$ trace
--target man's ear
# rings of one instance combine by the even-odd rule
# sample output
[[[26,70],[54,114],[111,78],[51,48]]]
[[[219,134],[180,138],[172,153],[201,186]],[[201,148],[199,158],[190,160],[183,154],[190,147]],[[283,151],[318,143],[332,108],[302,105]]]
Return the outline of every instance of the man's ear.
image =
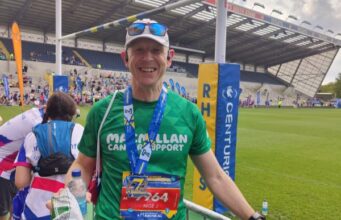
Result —
[[[175,56],[175,52],[174,49],[169,49],[167,57],[167,67],[170,67],[172,63],[173,57]]]
[[[121,55],[121,58],[126,67],[128,68],[128,55],[127,50],[123,50],[125,51],[122,51],[120,55]]]

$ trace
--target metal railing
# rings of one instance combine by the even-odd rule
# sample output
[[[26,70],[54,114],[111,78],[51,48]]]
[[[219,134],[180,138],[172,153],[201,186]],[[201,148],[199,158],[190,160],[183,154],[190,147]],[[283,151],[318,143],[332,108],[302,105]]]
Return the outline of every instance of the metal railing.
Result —
[[[202,219],[207,220],[205,219],[223,220],[231,220],[231,219],[225,216],[211,210],[194,203],[185,199],[184,198],[184,203],[188,210],[187,209],[186,217],[187,215],[186,219],[189,220],[190,218],[189,210],[198,214],[202,216]]]
[[[191,218],[190,217],[190,211],[196,213],[196,214],[201,216],[203,220],[209,220],[207,219],[218,220],[231,220],[231,219],[225,216],[211,210],[199,205],[185,199],[184,198],[184,203],[187,208],[186,219],[187,220],[193,219],[195,218]],[[94,219],[94,206],[90,203],[88,203],[87,210],[88,208],[88,213],[86,218],[84,219],[86,220],[90,220]],[[196,220],[201,220],[196,218],[195,219]]]

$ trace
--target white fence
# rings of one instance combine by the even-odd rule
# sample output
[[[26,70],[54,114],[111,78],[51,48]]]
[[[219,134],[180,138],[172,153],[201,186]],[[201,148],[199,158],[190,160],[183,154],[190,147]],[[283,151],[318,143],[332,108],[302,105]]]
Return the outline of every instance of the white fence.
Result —
[[[184,204],[186,205],[187,209],[192,211],[202,216],[202,219],[206,219],[221,220],[231,220],[231,219],[225,216],[211,210],[203,207],[199,205],[184,199]],[[187,211],[187,220],[188,220],[192,219],[190,217],[189,211]]]

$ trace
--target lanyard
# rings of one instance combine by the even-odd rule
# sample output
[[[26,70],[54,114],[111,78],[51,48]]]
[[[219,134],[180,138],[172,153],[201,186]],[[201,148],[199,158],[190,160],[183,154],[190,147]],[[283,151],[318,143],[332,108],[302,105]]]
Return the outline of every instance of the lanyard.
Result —
[[[124,124],[125,130],[126,146],[128,157],[130,162],[131,170],[133,174],[144,174],[146,170],[149,161],[152,153],[152,147],[155,142],[156,137],[162,120],[166,104],[167,98],[167,89],[163,86],[157,103],[154,110],[152,120],[150,123],[148,133],[144,144],[139,155],[138,154],[137,148],[135,140],[135,132],[134,115],[132,97],[132,89],[130,85],[124,92]]]

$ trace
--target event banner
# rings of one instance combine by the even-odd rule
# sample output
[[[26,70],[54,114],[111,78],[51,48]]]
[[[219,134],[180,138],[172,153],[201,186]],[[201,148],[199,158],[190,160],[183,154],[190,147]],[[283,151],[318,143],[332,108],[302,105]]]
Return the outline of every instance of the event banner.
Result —
[[[7,75],[3,74],[3,84],[6,98],[9,99],[10,97],[10,92],[8,79]]]
[[[53,91],[55,92],[59,91],[67,93],[68,91],[69,82],[68,81],[68,76],[60,75],[54,75],[53,78]]]
[[[341,108],[341,99],[336,99],[335,106],[335,108]]]
[[[78,76],[77,75],[76,82],[77,93],[82,94],[82,82],[80,77]]]
[[[211,139],[211,147],[214,152],[215,148],[215,137],[216,107],[217,94],[218,78],[218,64],[200,64],[198,72],[198,87],[197,104],[206,122],[207,130]],[[213,208],[213,196],[207,187],[203,179],[196,168],[194,168],[193,179],[193,202],[212,210]]]
[[[199,64],[198,87],[198,100],[197,104],[201,111],[206,122],[208,132],[212,142],[212,149],[216,156],[219,163],[225,172],[234,180],[235,176],[235,164],[236,142],[239,95],[240,66],[237,64]],[[214,199],[201,176],[195,168],[193,179],[193,202],[220,213],[224,213],[228,210],[222,206],[218,200]]]
[[[21,33],[18,25],[15,21],[12,25],[12,40],[14,52],[16,66],[16,70],[18,75],[18,80],[20,96],[20,105],[23,106],[24,104],[24,86],[23,82],[22,63],[22,50]]]
[[[175,89],[175,87],[173,79],[169,79],[170,87],[171,85],[171,90],[174,91]]]

